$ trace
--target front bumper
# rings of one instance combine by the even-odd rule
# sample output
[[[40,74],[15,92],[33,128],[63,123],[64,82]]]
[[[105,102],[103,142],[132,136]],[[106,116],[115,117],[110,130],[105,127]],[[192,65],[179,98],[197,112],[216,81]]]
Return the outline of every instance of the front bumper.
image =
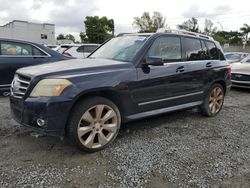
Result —
[[[68,115],[70,111],[72,100],[67,98],[59,97],[46,97],[36,98],[18,99],[10,95],[10,105],[12,117],[19,123],[25,126],[33,129],[38,132],[45,134],[56,135],[63,135],[65,132],[65,128],[67,121]],[[39,118],[45,120],[45,126],[38,126],[37,121]]]
[[[246,88],[250,89],[250,81],[242,81],[232,80],[232,87],[245,88]]]

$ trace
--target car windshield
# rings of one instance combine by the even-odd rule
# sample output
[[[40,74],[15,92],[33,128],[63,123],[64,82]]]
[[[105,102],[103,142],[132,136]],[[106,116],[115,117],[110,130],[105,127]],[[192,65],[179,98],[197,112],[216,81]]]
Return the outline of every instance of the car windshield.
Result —
[[[241,56],[240,54],[225,54],[226,59],[231,60],[239,60]]]
[[[89,57],[90,58],[98,58],[109,59],[127,62],[131,62],[137,53],[145,43],[147,39],[150,36],[129,35],[131,36],[125,36],[117,37],[112,39],[102,46]]]

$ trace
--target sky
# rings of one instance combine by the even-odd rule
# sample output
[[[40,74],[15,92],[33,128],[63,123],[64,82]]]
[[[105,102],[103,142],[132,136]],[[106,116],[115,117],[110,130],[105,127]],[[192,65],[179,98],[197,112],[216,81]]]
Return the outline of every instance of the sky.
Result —
[[[204,26],[204,19],[211,19],[218,30],[238,30],[245,23],[250,24],[250,0],[229,0],[225,1],[211,0],[207,1],[201,0],[197,1],[197,0],[146,0],[0,0],[0,25],[3,25],[13,20],[22,20],[31,22],[46,23],[51,23],[56,25],[56,36],[60,33],[67,34],[73,34],[77,39],[80,31],[84,31],[84,20],[86,16],[105,16],[115,21],[115,33],[117,34],[123,32],[135,32],[139,30],[133,25],[133,17],[141,16],[143,12],[150,12],[159,11],[166,19],[166,23],[170,28],[175,29],[177,25],[192,17],[197,17],[201,30]]]

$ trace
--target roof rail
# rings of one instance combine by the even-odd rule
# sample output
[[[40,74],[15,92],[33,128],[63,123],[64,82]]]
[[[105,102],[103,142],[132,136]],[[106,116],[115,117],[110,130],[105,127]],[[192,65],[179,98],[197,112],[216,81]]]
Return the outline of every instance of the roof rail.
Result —
[[[163,32],[172,33],[181,34],[190,35],[203,38],[211,40],[214,40],[213,37],[203,34],[189,31],[185,30],[179,30],[175,29],[177,30],[167,29],[161,28],[156,32]]]

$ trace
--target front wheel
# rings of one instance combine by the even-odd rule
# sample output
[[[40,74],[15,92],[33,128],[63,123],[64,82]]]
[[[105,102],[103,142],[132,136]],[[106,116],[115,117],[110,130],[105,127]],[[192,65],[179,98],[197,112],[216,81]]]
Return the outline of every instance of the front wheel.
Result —
[[[223,86],[220,84],[214,84],[210,89],[207,94],[207,95],[204,100],[203,104],[201,106],[201,112],[205,115],[209,117],[211,117],[215,116],[221,111],[224,101],[225,92]]]
[[[71,141],[75,144],[81,149],[89,152],[93,152],[98,151],[108,146],[116,137],[119,131],[121,122],[121,118],[120,113],[118,109],[114,103],[107,99],[102,97],[94,97],[80,102],[72,111],[68,126],[68,134]]]

